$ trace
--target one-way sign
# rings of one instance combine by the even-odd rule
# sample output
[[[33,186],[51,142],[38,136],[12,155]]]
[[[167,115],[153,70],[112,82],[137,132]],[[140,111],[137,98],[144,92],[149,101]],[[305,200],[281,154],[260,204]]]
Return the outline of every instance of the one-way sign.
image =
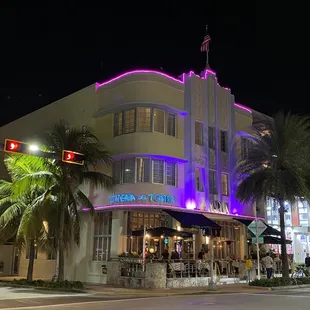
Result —
[[[248,225],[248,229],[256,236],[260,236],[267,228],[267,225],[262,221],[260,220],[253,220],[249,226]],[[257,221],[257,223],[255,222]],[[257,233],[256,231],[257,229]]]

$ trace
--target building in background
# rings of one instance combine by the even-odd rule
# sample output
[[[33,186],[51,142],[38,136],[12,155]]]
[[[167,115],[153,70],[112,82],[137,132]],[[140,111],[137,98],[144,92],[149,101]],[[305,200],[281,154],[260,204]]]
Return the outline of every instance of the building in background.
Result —
[[[220,86],[215,73],[208,69],[198,75],[191,72],[175,78],[161,72],[142,70],[127,72],[108,81],[87,87],[2,127],[1,132],[1,139],[10,138],[28,142],[35,142],[36,134],[48,130],[61,119],[65,119],[70,126],[92,125],[99,139],[113,155],[115,163],[107,172],[115,178],[118,184],[114,192],[88,187],[82,188],[97,209],[94,220],[86,210],[81,210],[81,240],[79,249],[72,245],[66,261],[66,275],[68,279],[89,282],[106,283],[106,276],[102,271],[103,263],[125,252],[132,251],[140,253],[143,247],[142,237],[132,237],[132,232],[147,227],[168,227],[180,230],[182,226],[181,217],[189,213],[202,214],[211,222],[221,225],[221,233],[216,239],[214,247],[216,260],[225,258],[229,254],[241,259],[247,252],[247,228],[234,219],[253,219],[254,214],[253,205],[240,205],[235,198],[236,184],[233,173],[239,155],[246,156],[248,145],[246,137],[253,120],[251,110],[236,103],[230,90]],[[50,253],[43,253],[39,251],[34,269],[34,277],[51,278],[55,271],[55,256]],[[199,231],[193,243],[185,243],[169,240],[169,248],[185,252],[194,251],[195,257],[203,244],[207,244],[209,240]],[[15,250],[12,266],[7,269],[16,272],[16,260],[19,267],[17,272],[21,276],[25,276],[27,268],[27,253],[19,253]],[[150,238],[147,245],[157,250],[166,241]]]

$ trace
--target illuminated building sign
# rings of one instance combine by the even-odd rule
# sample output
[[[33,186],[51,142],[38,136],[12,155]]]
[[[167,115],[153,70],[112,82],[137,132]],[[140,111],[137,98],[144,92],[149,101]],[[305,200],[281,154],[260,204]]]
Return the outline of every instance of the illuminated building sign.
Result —
[[[228,204],[224,202],[216,201],[212,202],[211,201],[210,208],[210,212],[225,214],[229,214]]]
[[[140,195],[136,195],[128,193],[126,194],[122,194],[114,195],[110,196],[109,200],[111,204],[125,203],[129,202],[131,203],[136,201],[138,202],[167,203],[175,203],[176,201],[175,196],[166,195],[162,194],[156,194]]]

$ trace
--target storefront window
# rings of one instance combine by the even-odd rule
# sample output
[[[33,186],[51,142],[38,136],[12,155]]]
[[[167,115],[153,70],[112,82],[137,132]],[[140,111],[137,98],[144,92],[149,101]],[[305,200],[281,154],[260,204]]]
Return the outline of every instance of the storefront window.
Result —
[[[95,214],[94,227],[94,232],[93,255],[93,261],[105,261],[109,260],[110,256],[111,243],[112,221],[112,212],[99,212]]]

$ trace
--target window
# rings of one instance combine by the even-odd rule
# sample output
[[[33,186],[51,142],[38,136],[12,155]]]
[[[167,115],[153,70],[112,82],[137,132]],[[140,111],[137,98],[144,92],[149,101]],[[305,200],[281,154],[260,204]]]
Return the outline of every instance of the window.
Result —
[[[245,137],[241,137],[241,157],[243,158],[248,156],[249,150],[249,145],[250,141],[246,138]]]
[[[174,136],[175,138],[176,134],[176,115],[171,113],[167,113],[167,135]]]
[[[150,159],[148,158],[138,158],[136,159],[137,169],[137,182],[150,182],[150,171],[151,173],[150,166]]]
[[[119,136],[119,135],[123,134],[123,123],[122,125],[123,121],[123,113],[121,112],[117,113],[115,113],[114,116],[114,136]]]
[[[56,251],[48,251],[46,254],[47,260],[56,260]]]
[[[162,160],[153,160],[153,183],[162,184],[164,184],[164,161]]]
[[[220,133],[220,137],[221,149],[222,152],[227,152],[228,150],[227,132],[228,131],[222,131],[221,129]]]
[[[209,127],[208,130],[208,136],[209,148],[214,149],[216,148],[216,139],[215,128],[213,127]]]
[[[153,116],[154,132],[163,133],[165,133],[165,111],[157,109],[153,109]]]
[[[150,132],[151,130],[151,108],[146,108],[142,107],[137,109],[137,131],[140,132]]]
[[[222,194],[225,196],[228,196],[229,194],[229,186],[228,175],[223,173],[221,175],[222,190]]]
[[[135,130],[135,109],[130,109],[132,110],[125,111],[124,114],[124,132],[125,134],[134,132]]]
[[[94,233],[93,256],[93,261],[105,261],[109,260],[110,256],[111,242],[112,218],[112,212],[100,212],[95,214],[94,229]]]
[[[122,168],[123,183],[134,183],[135,179],[135,159],[127,159],[123,160],[123,170]]]
[[[176,186],[176,164],[174,163],[167,162],[166,165],[166,183],[167,185]]]
[[[120,184],[121,176],[121,163],[119,160],[118,162],[114,162],[113,165],[113,177],[115,181],[116,184]]]
[[[199,122],[195,122],[195,143],[196,145],[203,146],[203,123]]]
[[[213,194],[217,194],[217,190],[216,177],[216,171],[212,170],[209,170],[209,181],[210,193]]]
[[[195,168],[195,172],[196,184],[196,190],[200,192],[204,192],[203,180],[202,175],[202,169],[200,168]]]
[[[114,123],[113,132],[115,136],[136,132],[155,132],[169,135],[170,136],[176,136],[176,115],[172,113],[159,109],[147,107],[139,107],[137,108],[128,110],[114,113]]]
[[[116,183],[116,184],[137,183],[148,183],[165,184],[173,186],[177,186],[177,164],[174,162],[167,162],[163,160],[153,160],[150,158],[131,158],[118,161],[113,163],[113,177]]]

